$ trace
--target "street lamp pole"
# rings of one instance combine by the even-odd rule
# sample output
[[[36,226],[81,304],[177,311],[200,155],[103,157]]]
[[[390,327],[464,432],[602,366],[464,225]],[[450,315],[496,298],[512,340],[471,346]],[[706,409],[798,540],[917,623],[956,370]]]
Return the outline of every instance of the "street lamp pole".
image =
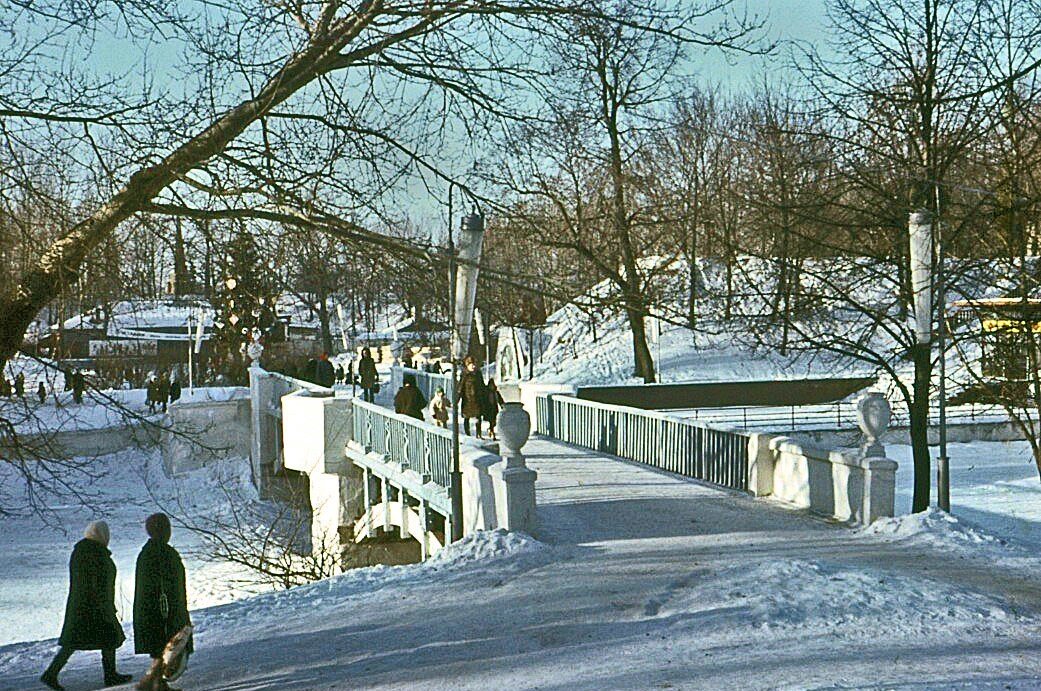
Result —
[[[449,230],[448,235],[449,283],[449,313],[452,324],[450,349],[452,386],[451,398],[452,418],[452,465],[450,475],[451,510],[452,512],[451,539],[454,542],[463,538],[463,524],[462,474],[460,465],[459,392],[458,362],[455,347],[458,337],[458,325],[455,318],[457,295],[456,283],[457,277],[457,264],[452,225],[452,191],[450,186],[449,193]]]
[[[933,328],[933,303],[934,287],[940,322],[936,331],[939,353],[939,455],[937,461],[937,493],[939,509],[950,512],[949,489],[949,459],[947,454],[946,405],[946,364],[945,360],[946,342],[946,327],[944,255],[938,220],[925,209],[911,213],[909,223],[911,279],[915,308],[916,340],[919,347],[927,350],[930,359],[932,350],[931,339]]]
[[[946,388],[946,311],[945,269],[944,264],[945,255],[940,222],[937,218],[934,224],[937,245],[938,263],[936,274],[938,283],[937,296],[939,311],[939,322],[937,331],[939,355],[939,384],[938,388],[939,402],[939,427],[938,432],[939,452],[937,462],[937,492],[939,509],[950,513],[950,486],[949,459],[947,451]]]
[[[450,224],[448,241],[450,278],[450,295],[452,326],[451,356],[453,364],[452,370],[453,426],[453,453],[450,490],[452,511],[452,540],[457,541],[463,537],[463,512],[462,479],[460,456],[459,406],[461,398],[459,369],[468,351],[470,333],[473,326],[474,310],[479,272],[479,263],[483,244],[484,218],[477,210],[462,218],[458,244],[454,240],[451,227],[452,209],[452,191],[450,186],[449,195]]]

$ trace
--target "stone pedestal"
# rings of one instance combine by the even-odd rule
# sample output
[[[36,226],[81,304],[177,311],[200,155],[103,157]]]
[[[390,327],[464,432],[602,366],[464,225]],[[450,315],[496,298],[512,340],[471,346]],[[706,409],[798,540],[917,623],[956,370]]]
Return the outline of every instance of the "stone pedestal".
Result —
[[[499,527],[531,533],[536,529],[536,506],[535,483],[538,474],[526,466],[522,448],[530,435],[530,416],[520,402],[507,402],[497,419],[496,432],[500,440],[504,462],[496,465],[489,471],[495,480],[497,518]]]

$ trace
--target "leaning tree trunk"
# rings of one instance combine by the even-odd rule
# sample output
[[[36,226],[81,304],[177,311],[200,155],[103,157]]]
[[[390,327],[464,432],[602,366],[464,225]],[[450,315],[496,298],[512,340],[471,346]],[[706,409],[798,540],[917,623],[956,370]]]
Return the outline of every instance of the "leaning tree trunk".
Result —
[[[927,510],[930,502],[930,473],[931,465],[928,441],[929,415],[929,393],[931,374],[931,351],[929,346],[916,343],[913,347],[915,375],[912,393],[913,399],[909,404],[909,421],[914,473],[914,489],[912,503],[912,512],[916,513]]]
[[[343,66],[344,57],[339,52],[372,21],[373,2],[365,2],[352,16],[332,23],[302,50],[292,56],[255,95],[217,117],[210,125],[159,161],[132,174],[123,188],[87,218],[78,223],[50,246],[31,269],[23,275],[13,296],[0,301],[0,313],[5,317],[0,323],[0,364],[8,361],[21,346],[25,330],[39,312],[65,288],[77,280],[82,264],[94,249],[124,221],[147,206],[162,190],[201,163],[218,154],[248,127],[322,74]]]

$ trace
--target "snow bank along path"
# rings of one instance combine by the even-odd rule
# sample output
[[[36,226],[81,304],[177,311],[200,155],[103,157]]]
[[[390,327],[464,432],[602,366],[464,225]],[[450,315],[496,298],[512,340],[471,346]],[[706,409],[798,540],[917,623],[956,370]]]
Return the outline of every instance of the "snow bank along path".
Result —
[[[1041,688],[1041,588],[1035,578],[1041,559],[1015,546],[984,539],[982,553],[967,548],[979,531],[934,515],[898,519],[858,532],[782,507],[540,439],[528,445],[529,464],[539,471],[539,543],[520,535],[493,533],[475,536],[426,564],[406,567],[364,569],[296,590],[263,595],[195,613],[198,651],[181,685],[191,690],[398,689],[576,689]],[[28,689],[53,650],[51,641],[0,647],[0,689]],[[69,689],[94,688],[98,682],[97,659],[84,655],[75,658],[63,679]],[[139,675],[147,661],[137,657],[121,665]]]

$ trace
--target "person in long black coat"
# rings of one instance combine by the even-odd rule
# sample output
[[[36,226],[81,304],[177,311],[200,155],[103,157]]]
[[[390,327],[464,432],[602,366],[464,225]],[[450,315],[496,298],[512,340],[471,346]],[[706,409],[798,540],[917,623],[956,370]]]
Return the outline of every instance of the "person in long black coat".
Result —
[[[470,435],[470,420],[475,418],[475,428],[474,435],[480,438],[482,431],[482,418],[486,410],[487,392],[481,373],[478,369],[476,363],[470,355],[464,359],[464,370],[460,377],[459,384],[459,392],[456,397],[456,401],[460,406],[465,434]]]
[[[427,405],[427,401],[422,392],[418,389],[414,375],[409,374],[404,376],[402,385],[396,394],[394,400],[396,413],[407,415],[419,420],[423,422],[424,418],[423,410]]]
[[[376,391],[376,387],[379,381],[379,377],[374,359],[372,357],[368,348],[362,348],[361,355],[358,366],[358,373],[359,383],[363,391],[363,397],[365,401],[373,402]]]
[[[165,646],[176,633],[191,623],[187,605],[185,569],[179,554],[169,543],[172,528],[169,519],[163,512],[148,517],[145,526],[149,538],[141,550],[137,559],[134,605],[134,633],[135,653],[148,655],[154,659],[160,657]],[[187,649],[191,653],[193,643],[189,641]]]
[[[105,686],[125,683],[133,677],[116,672],[115,651],[126,639],[116,613],[115,600],[116,566],[107,547],[110,535],[108,525],[103,521],[94,521],[87,526],[83,538],[75,545],[70,560],[70,584],[63,626],[59,640],[60,649],[40,680],[52,689],[60,690],[64,688],[58,683],[58,675],[75,650],[101,650]]]
[[[489,435],[492,440],[497,439],[495,429],[499,412],[504,404],[504,400],[498,389],[494,379],[489,378],[486,387],[486,407],[483,416],[489,425]]]
[[[322,353],[315,362],[314,367],[314,375],[312,381],[320,386],[331,388],[335,383],[335,373],[334,368],[326,353]]]

